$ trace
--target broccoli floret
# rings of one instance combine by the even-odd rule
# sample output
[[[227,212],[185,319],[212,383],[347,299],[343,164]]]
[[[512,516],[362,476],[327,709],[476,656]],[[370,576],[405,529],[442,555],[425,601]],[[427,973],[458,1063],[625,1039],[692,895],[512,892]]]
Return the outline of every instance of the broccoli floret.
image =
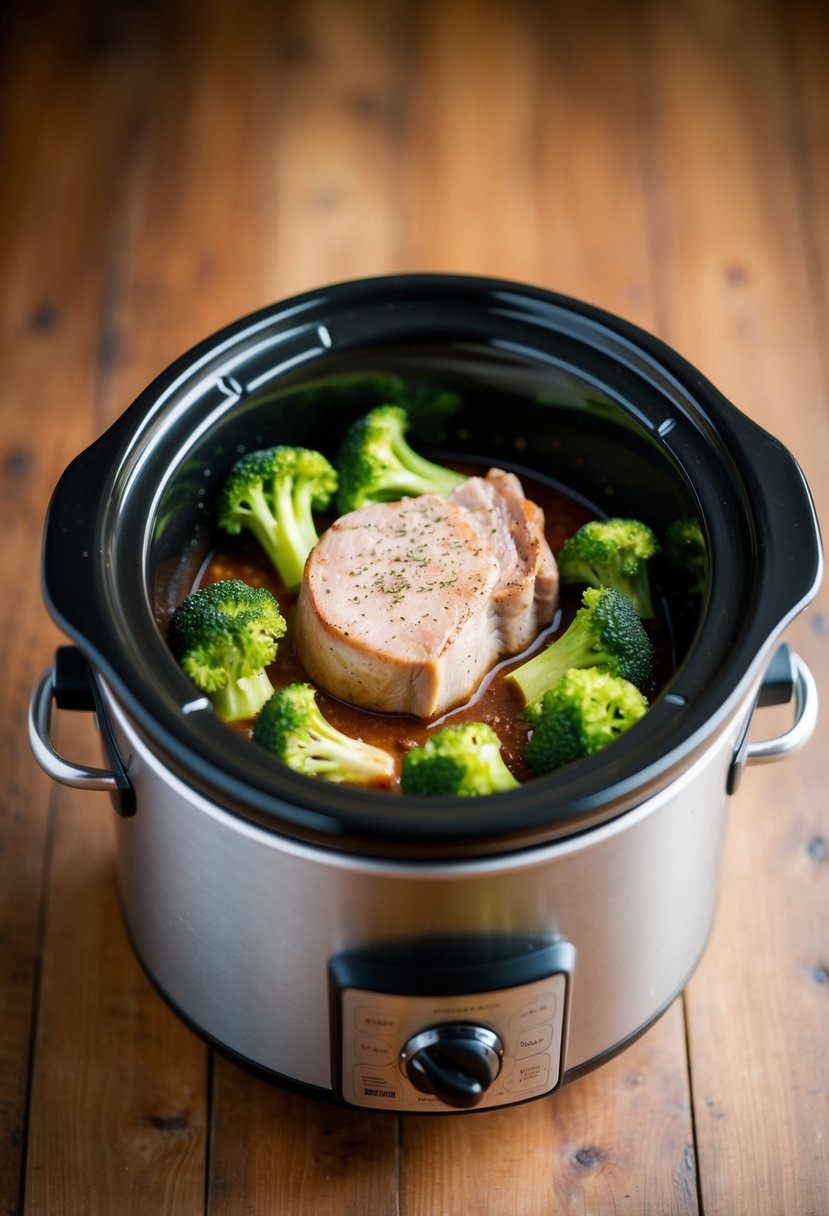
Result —
[[[443,425],[447,419],[458,412],[463,403],[463,398],[458,392],[432,384],[407,380],[399,376],[385,373],[378,373],[368,377],[359,373],[347,392],[353,401],[362,398],[364,411],[391,402],[405,410],[411,426],[427,432]]]
[[[528,716],[534,717],[538,702],[570,668],[600,667],[610,675],[620,676],[642,689],[650,678],[653,656],[652,644],[632,603],[627,596],[613,588],[587,588],[582,595],[582,604],[566,631],[541,652],[510,672],[507,677],[517,684],[526,701]]]
[[[255,717],[274,691],[265,669],[276,657],[278,641],[285,632],[286,624],[276,600],[265,588],[254,588],[238,579],[216,581],[192,593],[178,605],[168,626],[168,640],[173,653],[190,679],[209,696],[218,716],[226,722]]]
[[[337,508],[340,515],[376,502],[389,501],[431,493],[446,495],[466,478],[452,470],[433,463],[418,455],[404,438],[410,423],[405,409],[395,405],[382,405],[373,409],[353,423],[345,435],[336,461],[339,478]]]
[[[627,680],[609,675],[596,667],[581,669],[571,669],[541,698],[535,715],[533,731],[524,753],[525,762],[537,774],[547,773],[581,757],[594,754],[614,741],[645,714],[649,705],[643,694]]]
[[[220,492],[217,514],[220,527],[230,534],[237,534],[243,529],[249,530],[263,547],[286,589],[300,585],[307,556],[319,539],[312,512],[328,508],[337,487],[337,475],[331,464],[320,452],[300,447],[278,446],[245,454],[233,466]]]
[[[468,797],[486,795],[518,788],[519,783],[503,761],[498,736],[489,725],[477,721],[446,726],[433,735],[423,746],[411,749],[404,757],[402,769],[402,787],[405,793],[419,795],[451,795]]]
[[[276,691],[265,706],[254,724],[253,739],[298,773],[333,783],[368,784],[389,784],[394,777],[394,758],[384,750],[340,732],[325,719],[317,705],[315,689],[307,683],[297,682]]]
[[[685,516],[675,520],[667,527],[665,535],[665,553],[672,565],[687,577],[689,584],[688,595],[702,595],[705,589],[707,580],[707,553],[700,522],[694,516]]]
[[[612,587],[626,594],[633,602],[640,617],[649,618],[655,615],[648,573],[648,562],[659,550],[656,536],[649,527],[635,519],[612,518],[605,521],[589,521],[564,543],[557,558],[561,581],[566,584],[584,584],[594,587]]]
[[[390,391],[378,399],[382,402],[393,401],[405,410],[411,426],[423,430],[431,431],[442,426],[451,416],[456,415],[463,403],[462,395],[454,391],[430,385],[401,380],[399,389]]]

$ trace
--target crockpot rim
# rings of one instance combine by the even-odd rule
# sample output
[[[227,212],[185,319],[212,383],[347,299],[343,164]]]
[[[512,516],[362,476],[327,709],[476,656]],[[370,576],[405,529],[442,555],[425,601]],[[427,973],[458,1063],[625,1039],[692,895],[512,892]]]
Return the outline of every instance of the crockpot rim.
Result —
[[[819,545],[808,575],[756,624],[749,649],[753,655],[716,709],[674,746],[647,761],[644,733],[637,727],[604,754],[579,762],[577,776],[563,771],[530,781],[519,791],[475,801],[473,814],[468,799],[413,799],[332,787],[290,772],[270,772],[266,790],[251,780],[252,749],[244,739],[232,740],[244,751],[231,772],[212,765],[214,741],[227,744],[231,731],[212,717],[196,726],[200,714],[182,715],[182,696],[194,702],[193,689],[167,653],[176,690],[174,712],[161,716],[136,695],[119,656],[93,642],[70,610],[64,611],[60,568],[66,573],[66,561],[56,561],[55,514],[61,498],[57,488],[49,515],[44,556],[44,592],[51,614],[106,680],[127,712],[190,784],[215,792],[228,807],[277,831],[343,847],[437,851],[513,849],[535,839],[580,832],[637,804],[647,792],[660,788],[699,752],[745,697],[774,638],[815,592],[820,575]],[[481,309],[485,300],[569,317],[571,329],[581,326],[612,335],[646,360],[708,418],[712,409],[717,415],[717,439],[723,444],[723,428],[733,446],[761,437],[785,455],[787,476],[794,485],[799,471],[793,458],[779,443],[736,410],[709,381],[660,339],[599,308],[541,288],[480,276],[434,275],[393,275],[332,284],[256,311],[213,333],[162,372],[111,427],[69,467],[84,466],[90,451],[111,462],[113,484],[124,483],[124,458],[142,427],[163,415],[164,404],[222,349],[230,350],[250,336],[302,316],[307,324],[335,304],[356,306],[360,300],[386,298],[388,308],[407,304],[406,293],[474,294]],[[674,690],[697,644],[645,719],[670,736],[676,731],[669,721],[687,711]],[[551,818],[549,802],[567,799],[568,813]],[[107,510],[99,507],[94,524],[99,538]],[[701,613],[701,633],[707,617],[707,608]],[[805,489],[806,508],[812,503]]]

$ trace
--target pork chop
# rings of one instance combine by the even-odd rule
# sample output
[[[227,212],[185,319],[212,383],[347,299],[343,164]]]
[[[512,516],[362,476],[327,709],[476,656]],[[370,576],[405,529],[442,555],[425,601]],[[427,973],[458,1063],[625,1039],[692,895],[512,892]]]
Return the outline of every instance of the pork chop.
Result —
[[[373,505],[340,517],[324,534],[308,558],[295,616],[296,651],[309,677],[332,694],[366,709],[415,715],[428,721],[467,700],[495,661],[521,649],[553,618],[556,594],[555,563],[543,538],[543,514],[525,500],[518,479],[507,483],[502,504],[498,480],[472,478],[488,487],[469,489],[470,506],[434,494]]]
[[[527,498],[517,475],[492,468],[485,478],[471,477],[450,493],[449,500],[466,509],[468,518],[483,541],[493,549],[499,562],[501,575],[492,597],[494,620],[500,639],[501,655],[515,654],[529,646],[542,628],[551,622],[558,599],[558,573],[556,563],[545,537],[543,511]]]

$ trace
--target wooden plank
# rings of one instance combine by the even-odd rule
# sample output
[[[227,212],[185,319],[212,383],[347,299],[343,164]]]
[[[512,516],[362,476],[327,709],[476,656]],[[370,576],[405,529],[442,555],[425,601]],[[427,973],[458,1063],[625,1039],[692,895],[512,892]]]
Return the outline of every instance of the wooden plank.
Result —
[[[522,0],[508,5],[502,0],[458,0],[450,5],[428,0],[415,8],[409,31],[407,109],[400,169],[403,186],[400,268],[500,276],[527,281],[537,281],[539,217],[535,175],[536,148],[534,27],[531,5]]]
[[[211,1216],[234,1216],[238,1212],[312,1213],[316,1216],[362,1216],[366,1213],[397,1216],[397,1121],[396,1116],[347,1110],[284,1091],[216,1057],[213,1089],[214,1129],[208,1210]]]
[[[271,81],[272,130],[262,146],[269,211],[257,234],[268,288],[274,299],[332,282],[399,270],[400,213],[406,202],[401,175],[405,137],[403,108],[405,7],[400,1],[355,0],[347,5],[333,5],[327,0],[294,1],[281,5],[279,25],[273,37],[273,58],[263,67],[263,76]]]
[[[660,322],[664,334],[738,406],[768,428],[806,461],[809,444],[802,444],[802,427],[812,428],[819,447],[827,433],[819,357],[820,338],[812,308],[792,136],[793,115],[786,74],[776,47],[784,38],[774,19],[774,7],[769,0],[758,7],[739,4],[699,9],[696,15],[658,13],[643,50],[655,67],[646,104],[653,125],[660,167],[654,190],[659,238],[655,252],[666,297],[671,299]],[[756,15],[750,40],[743,37],[749,11]],[[685,105],[689,93],[697,99],[693,108]]]
[[[650,133],[640,114],[640,88],[647,67],[642,65],[637,48],[639,37],[638,9],[607,0],[589,6],[563,5],[542,6],[537,44],[538,63],[537,142],[539,228],[536,273],[546,287],[604,307],[652,331],[657,327],[657,288],[660,270],[651,255]]]
[[[162,11],[142,13],[143,35],[137,41],[147,73],[135,102],[134,147],[120,187],[120,245],[113,250],[109,296],[102,335],[107,364],[100,391],[102,425],[119,415],[155,375],[211,332],[268,302],[268,261],[262,238],[273,218],[265,155],[274,134],[266,54],[275,36],[273,6],[253,0],[245,4],[243,13],[225,4],[180,0]]]
[[[30,691],[60,639],[42,607],[39,584],[40,543],[45,510],[56,474],[91,436],[97,345],[96,322],[102,299],[105,250],[111,237],[107,188],[120,154],[121,94],[117,90],[92,130],[88,119],[102,75],[93,62],[75,92],[63,55],[77,49],[68,12],[52,14],[51,37],[40,38],[42,14],[20,11],[5,24],[0,102],[0,156],[5,170],[0,200],[0,277],[4,286],[0,327],[0,520],[4,566],[14,591],[0,597],[4,679],[0,688],[0,772],[0,1126],[0,1212],[18,1212],[27,1134],[26,1112],[30,1043],[36,1007],[38,957],[50,784],[31,759],[25,728]]]
[[[788,92],[793,101],[794,113],[792,128],[793,150],[796,161],[804,246],[817,322],[817,334],[825,336],[829,330],[829,14],[824,4],[799,3],[787,12],[783,44],[788,52],[786,59]],[[822,357],[825,381],[829,383],[829,353],[823,340],[817,344]]]
[[[818,357],[818,330],[804,252],[816,240],[798,200],[798,166],[792,155],[791,133],[796,120],[778,47],[787,43],[775,5],[681,8],[651,5],[647,52],[655,66],[651,102],[659,144],[662,260],[670,291],[666,335],[746,410],[775,433],[801,458],[825,515],[829,468],[826,395]],[[819,1212],[829,1192],[826,1149],[827,1130],[826,973],[829,884],[823,849],[829,827],[824,800],[815,796],[829,778],[825,750],[818,745],[774,770],[750,771],[732,805],[718,916],[713,939],[688,994],[690,1052],[703,1206],[706,1213]],[[825,618],[825,590],[815,614],[792,627],[790,635],[807,656],[825,690],[829,676],[824,630],[809,627]]]

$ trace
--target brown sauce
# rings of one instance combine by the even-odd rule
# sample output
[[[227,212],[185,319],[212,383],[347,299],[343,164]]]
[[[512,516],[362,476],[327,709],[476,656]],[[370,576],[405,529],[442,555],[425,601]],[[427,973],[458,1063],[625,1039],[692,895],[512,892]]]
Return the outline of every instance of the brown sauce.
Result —
[[[318,687],[318,703],[324,716],[340,731],[380,747],[396,757],[397,776],[393,789],[398,789],[402,757],[411,747],[420,746],[441,726],[468,721],[483,721],[491,725],[500,738],[505,761],[518,779],[524,781],[532,775],[521,760],[529,732],[519,691],[503,676],[568,626],[581,602],[581,588],[561,587],[560,606],[552,625],[542,632],[529,649],[497,664],[487,675],[469,701],[428,723],[411,716],[372,712],[337,699]],[[253,586],[266,587],[275,595],[287,624],[286,635],[280,640],[276,662],[267,670],[274,687],[279,688],[296,681],[310,681],[294,652],[292,623],[297,596],[280,585],[275,570],[253,539],[225,537],[211,554],[193,588],[222,579],[237,578]],[[522,473],[521,478],[526,495],[544,509],[546,537],[554,554],[558,553],[565,539],[596,514],[584,502],[545,482],[537,481]],[[664,665],[665,645],[657,623],[649,622],[659,664]],[[233,723],[233,728],[248,738],[252,732],[252,721]],[[459,469],[469,475],[485,475],[487,469],[469,466]],[[331,521],[320,520],[321,531]]]

